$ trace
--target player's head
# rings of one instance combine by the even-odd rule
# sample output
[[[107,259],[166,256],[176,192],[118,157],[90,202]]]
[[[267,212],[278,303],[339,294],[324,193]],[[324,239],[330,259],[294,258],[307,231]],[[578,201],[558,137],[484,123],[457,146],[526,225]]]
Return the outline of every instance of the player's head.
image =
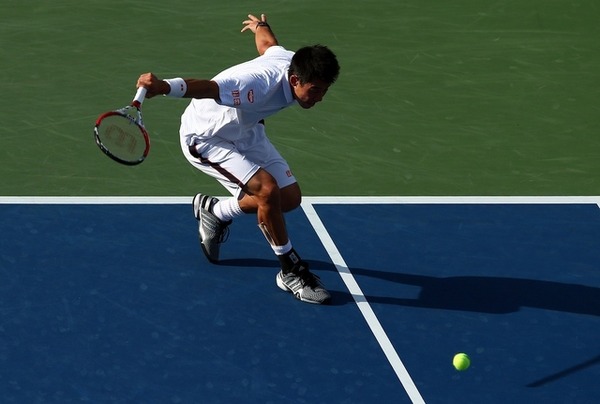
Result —
[[[321,81],[330,85],[334,83],[338,77],[340,68],[335,54],[328,48],[322,45],[313,45],[304,47],[296,51],[292,59],[289,69],[289,74],[297,76],[303,84],[314,81]]]
[[[293,56],[289,69],[289,76],[295,98],[303,108],[310,108],[322,99],[330,86],[335,82],[339,74],[340,67],[334,53],[328,47],[321,45],[314,45],[301,48]]]

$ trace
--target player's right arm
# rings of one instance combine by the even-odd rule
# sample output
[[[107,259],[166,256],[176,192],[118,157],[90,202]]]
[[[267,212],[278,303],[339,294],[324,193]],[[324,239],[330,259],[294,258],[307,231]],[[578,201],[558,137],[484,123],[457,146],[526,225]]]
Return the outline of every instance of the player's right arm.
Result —
[[[215,81],[204,79],[189,79],[184,79],[186,87],[184,93],[177,96],[200,99],[209,98],[219,101],[219,89],[218,85]],[[171,86],[167,81],[160,79],[152,73],[145,73],[138,78],[137,87],[145,87],[147,90],[146,98],[151,98],[157,95],[167,95],[171,93]]]

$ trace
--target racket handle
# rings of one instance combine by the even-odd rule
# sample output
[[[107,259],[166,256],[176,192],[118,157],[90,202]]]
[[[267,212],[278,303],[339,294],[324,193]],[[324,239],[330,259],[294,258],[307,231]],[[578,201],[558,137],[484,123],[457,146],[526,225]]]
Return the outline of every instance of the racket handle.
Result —
[[[147,90],[145,87],[139,87],[133,100],[132,104],[136,104],[140,105],[143,103]]]

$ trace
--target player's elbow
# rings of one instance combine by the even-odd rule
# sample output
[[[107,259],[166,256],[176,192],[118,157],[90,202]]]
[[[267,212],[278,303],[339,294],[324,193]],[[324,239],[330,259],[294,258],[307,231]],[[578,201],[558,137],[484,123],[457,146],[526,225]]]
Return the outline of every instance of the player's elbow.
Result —
[[[276,46],[277,44],[278,43],[274,40],[270,39],[268,40],[264,40],[256,43],[257,49],[259,55],[263,55],[266,51],[266,50],[272,46]]]

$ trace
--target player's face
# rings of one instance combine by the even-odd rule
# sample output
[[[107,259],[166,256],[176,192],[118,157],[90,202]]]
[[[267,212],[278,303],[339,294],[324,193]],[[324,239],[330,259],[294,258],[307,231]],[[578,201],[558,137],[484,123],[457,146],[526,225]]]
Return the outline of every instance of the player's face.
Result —
[[[314,82],[305,83],[301,83],[299,79],[293,74],[290,78],[290,82],[294,96],[300,106],[306,109],[313,107],[316,103],[321,101],[325,95],[329,87],[329,84],[318,80]]]

